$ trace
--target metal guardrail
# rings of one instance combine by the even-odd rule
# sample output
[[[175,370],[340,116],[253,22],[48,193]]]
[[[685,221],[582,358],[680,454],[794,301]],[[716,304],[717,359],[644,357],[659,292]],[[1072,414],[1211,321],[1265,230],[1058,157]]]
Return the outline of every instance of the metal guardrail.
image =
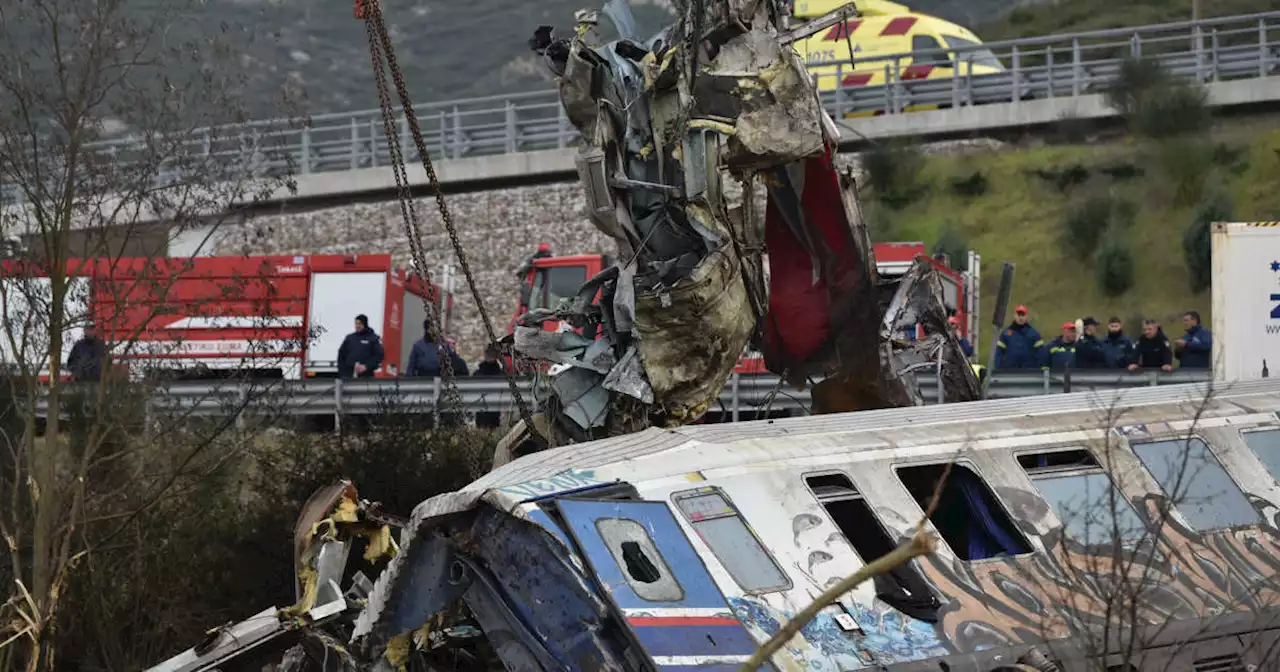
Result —
[[[400,379],[366,380],[335,379],[294,381],[173,383],[156,390],[147,407],[151,414],[179,413],[196,416],[223,416],[242,412],[294,416],[326,416],[371,415],[386,411],[413,413],[430,412],[441,397],[441,379]],[[1118,389],[1209,381],[1209,371],[1177,371],[1173,373],[1108,371],[1072,372],[1068,381],[1063,373],[1032,371],[996,373],[987,392],[990,398],[1024,397],[1058,393]],[[765,410],[793,415],[808,413],[810,402],[809,391],[799,392],[779,383],[778,377],[770,374],[734,374],[722,390],[719,407],[713,406],[709,411],[722,413],[726,421],[758,419]],[[465,412],[508,412],[513,405],[506,379],[470,377],[457,381]],[[937,403],[937,380],[933,372],[920,372],[917,379],[927,403]],[[530,399],[534,394],[532,378],[520,379],[521,393]],[[48,408],[41,400],[36,413],[43,418]]]
[[[897,114],[927,107],[959,107],[1046,98],[1074,97],[1103,91],[1114,81],[1124,59],[1137,56],[1158,60],[1172,75],[1188,81],[1210,82],[1280,75],[1280,39],[1272,39],[1272,32],[1280,28],[1280,11],[1214,19],[1038,37],[957,48],[859,58],[852,62],[816,62],[808,65],[820,82],[834,77],[839,87],[819,94],[824,106],[837,118],[875,114]],[[315,115],[299,129],[281,120],[266,120],[197,132],[186,146],[189,153],[243,163],[265,173],[307,174],[381,167],[390,163],[379,109]],[[555,90],[414,105],[421,128],[434,159],[449,159],[571,147],[578,143],[578,134],[564,115]],[[398,141],[408,163],[419,161],[404,116],[397,117]],[[916,79],[921,69],[907,67],[915,61],[936,67],[949,66],[955,76],[936,79]],[[95,148],[127,161],[131,140],[97,142]],[[972,74],[971,64],[987,61],[992,54],[1006,70],[989,74]],[[871,74],[876,85],[854,85]]]

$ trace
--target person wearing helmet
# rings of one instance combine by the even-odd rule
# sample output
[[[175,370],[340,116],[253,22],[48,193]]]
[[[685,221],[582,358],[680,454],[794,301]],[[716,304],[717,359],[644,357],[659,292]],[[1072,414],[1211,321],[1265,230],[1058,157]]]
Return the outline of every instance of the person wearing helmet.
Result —
[[[1062,335],[1050,343],[1042,366],[1044,370],[1060,371],[1070,368],[1076,368],[1077,340],[1077,331],[1075,322],[1065,322],[1062,326]]]
[[[518,268],[516,273],[517,277],[523,281],[534,267],[534,263],[539,259],[548,258],[553,257],[550,244],[543,242],[537,246],[537,251],[523,262]]]
[[[960,319],[956,316],[952,316],[948,318],[948,326],[953,336],[956,337],[960,347],[967,358],[972,358],[975,354],[974,349],[967,339],[959,334]]]
[[[1015,310],[1014,320],[1001,334],[996,344],[995,369],[1034,369],[1040,367],[1044,356],[1044,342],[1038,331],[1029,324],[1029,312],[1026,305],[1018,305]]]

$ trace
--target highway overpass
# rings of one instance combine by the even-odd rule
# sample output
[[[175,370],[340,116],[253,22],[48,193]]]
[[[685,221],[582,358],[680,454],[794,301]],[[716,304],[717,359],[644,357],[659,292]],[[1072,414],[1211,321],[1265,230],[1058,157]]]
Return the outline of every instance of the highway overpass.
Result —
[[[1223,111],[1272,110],[1280,100],[1280,11],[1235,17],[1030,38],[957,49],[879,56],[850,63],[811,64],[810,68],[843,83],[838,89],[819,94],[842,131],[842,148],[855,149],[878,140],[901,137],[931,140],[1023,133],[1052,126],[1065,119],[1104,120],[1116,117],[1104,94],[1128,57],[1157,59],[1173,76],[1205,85],[1211,105]],[[571,180],[577,133],[564,117],[555,90],[505,96],[415,105],[421,129],[444,188],[451,191],[467,191]],[[312,116],[307,127],[286,130],[274,143],[277,153],[258,169],[294,172],[296,192],[281,190],[260,204],[277,212],[282,207],[313,208],[356,201],[394,199],[395,185],[380,110]],[[270,123],[251,124],[215,134],[218,139],[192,137],[193,150],[245,163],[262,158],[256,143],[244,142]],[[418,193],[426,191],[427,181],[403,117],[397,119],[397,138],[407,161],[409,182]],[[1004,73],[967,75],[966,64],[993,55],[1005,65]],[[923,61],[951,76],[914,80]],[[858,86],[868,72],[882,70],[889,85]],[[103,151],[119,151],[119,143],[103,143]]]

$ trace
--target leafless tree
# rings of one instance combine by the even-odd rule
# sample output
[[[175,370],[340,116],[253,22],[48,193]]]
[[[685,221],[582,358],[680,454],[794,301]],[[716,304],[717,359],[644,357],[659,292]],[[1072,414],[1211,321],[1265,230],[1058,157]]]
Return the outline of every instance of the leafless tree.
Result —
[[[285,91],[278,108],[282,122],[246,124],[252,62],[245,59],[255,30],[214,20],[197,0],[157,3],[134,0],[17,0],[0,5],[0,238],[5,244],[0,299],[5,320],[0,335],[10,409],[0,436],[0,535],[9,561],[0,573],[7,580],[0,606],[0,669],[49,670],[57,665],[57,628],[71,580],[103,549],[155,541],[130,536],[138,517],[194,484],[233,453],[211,451],[235,425],[235,413],[217,421],[198,422],[170,415],[163,426],[144,421],[151,387],[141,383],[138,366],[124,372],[108,364],[94,383],[69,385],[59,369],[92,312],[116,357],[135,355],[152,316],[174,310],[166,291],[181,261],[162,261],[171,236],[208,234],[237,210],[290,187],[291,167],[281,151],[293,93]],[[125,258],[154,260],[123,279],[114,273]]]

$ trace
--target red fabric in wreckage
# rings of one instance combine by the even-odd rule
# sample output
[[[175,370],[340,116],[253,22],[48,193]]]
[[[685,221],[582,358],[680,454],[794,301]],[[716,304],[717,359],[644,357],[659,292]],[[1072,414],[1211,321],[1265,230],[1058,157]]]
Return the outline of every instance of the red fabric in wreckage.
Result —
[[[764,348],[767,361],[792,368],[829,349],[832,342],[833,304],[855,283],[854,247],[849,223],[844,210],[838,178],[830,153],[804,160],[804,180],[800,203],[803,210],[800,220],[814,242],[820,268],[815,282],[813,262],[808,252],[784,219],[778,202],[771,193],[766,206],[765,233],[770,271],[768,312],[765,321]]]

